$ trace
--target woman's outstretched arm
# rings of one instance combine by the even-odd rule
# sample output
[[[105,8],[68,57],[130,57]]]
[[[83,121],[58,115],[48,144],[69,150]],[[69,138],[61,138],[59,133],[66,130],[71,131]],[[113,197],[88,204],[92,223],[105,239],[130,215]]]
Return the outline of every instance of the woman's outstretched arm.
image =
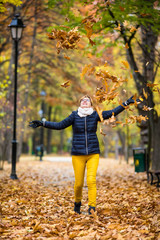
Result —
[[[46,128],[52,129],[59,130],[66,128],[73,124],[74,120],[74,112],[72,112],[68,117],[63,120],[59,122],[42,121],[35,120],[31,122],[30,122],[29,126],[33,128],[38,128],[36,127],[42,126]]]
[[[111,110],[107,111],[103,111],[102,113],[103,119],[107,119],[111,117],[112,117],[113,113],[115,117],[117,115],[126,109],[124,108],[130,104],[135,102],[132,95],[132,97],[131,97],[126,101],[123,103],[123,107],[122,105],[120,105],[117,107]]]

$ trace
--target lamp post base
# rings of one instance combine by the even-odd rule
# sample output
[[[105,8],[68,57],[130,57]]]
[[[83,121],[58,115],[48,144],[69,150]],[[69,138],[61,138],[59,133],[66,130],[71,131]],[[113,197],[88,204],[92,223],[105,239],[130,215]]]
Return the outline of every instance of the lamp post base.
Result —
[[[10,176],[10,178],[14,180],[18,179],[17,175],[12,173]]]

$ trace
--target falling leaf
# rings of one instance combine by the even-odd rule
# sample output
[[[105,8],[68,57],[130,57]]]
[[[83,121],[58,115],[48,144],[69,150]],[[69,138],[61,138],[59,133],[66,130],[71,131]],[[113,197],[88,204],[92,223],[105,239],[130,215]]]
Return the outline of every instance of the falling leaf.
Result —
[[[81,37],[78,31],[78,27],[76,27],[74,28],[67,32],[68,31],[54,29],[53,28],[52,33],[47,34],[48,38],[53,40],[57,40],[56,49],[57,47],[57,53],[59,54],[62,48],[63,49],[72,49],[76,48],[76,47],[79,42]]]
[[[121,31],[121,27],[119,23],[117,28],[116,26],[114,29],[120,31]]]
[[[129,66],[129,65],[127,61],[122,61],[123,64],[128,70]]]
[[[91,64],[86,64],[82,71],[81,75],[80,73],[81,77],[81,81],[83,79],[84,75],[90,71],[92,69],[93,72],[94,68],[92,68]]]
[[[95,108],[99,116],[101,122],[103,122],[104,119],[103,118],[102,113],[102,109],[101,111],[97,105]]]
[[[70,81],[66,81],[66,82],[60,85],[65,88],[66,88],[70,86]]]
[[[148,95],[145,91],[143,87],[143,94],[146,99],[148,98]]]
[[[130,30],[130,32],[133,32],[137,31],[137,30],[133,25]]]
[[[146,86],[151,87],[151,88],[160,84],[147,83]]]
[[[104,66],[105,67],[109,66],[108,65],[108,62],[106,60]]]
[[[66,55],[64,55],[64,58],[68,60],[71,60],[69,59],[71,58]]]
[[[102,127],[100,125],[100,133],[104,136],[106,136],[106,133],[104,133]]]
[[[143,121],[145,121],[149,118],[146,116],[144,116],[140,115],[136,117],[136,120],[140,123]]]
[[[144,105],[142,110],[146,111],[150,111],[154,108],[151,108],[147,106]]]
[[[146,64],[146,67],[149,63],[148,61]]]
[[[119,5],[119,9],[122,11],[126,10],[125,9],[124,7],[120,6]]]
[[[139,100],[143,102],[144,100],[140,95]]]
[[[97,44],[92,40],[89,38],[89,41],[92,46]]]
[[[126,49],[130,48],[129,47],[128,43],[126,43],[125,46]]]
[[[122,121],[116,121],[116,124],[122,124]]]
[[[133,78],[133,76],[130,72],[130,78]]]

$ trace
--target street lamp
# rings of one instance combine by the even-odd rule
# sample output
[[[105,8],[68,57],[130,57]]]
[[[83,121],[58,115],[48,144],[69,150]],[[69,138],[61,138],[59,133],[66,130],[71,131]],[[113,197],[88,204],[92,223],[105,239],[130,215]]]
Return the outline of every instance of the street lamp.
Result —
[[[13,128],[13,132],[12,149],[12,168],[10,178],[13,179],[18,179],[17,175],[16,174],[16,165],[17,147],[16,132],[16,128],[17,110],[17,74],[18,56],[18,43],[22,36],[23,28],[26,26],[24,26],[19,14],[16,14],[15,16],[8,27],[10,27],[12,39],[14,40],[15,48],[15,71],[14,88],[14,111]]]

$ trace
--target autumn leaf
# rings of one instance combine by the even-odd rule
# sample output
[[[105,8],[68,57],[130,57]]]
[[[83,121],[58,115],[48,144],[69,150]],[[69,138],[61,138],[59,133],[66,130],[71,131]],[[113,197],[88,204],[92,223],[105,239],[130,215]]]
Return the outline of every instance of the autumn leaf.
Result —
[[[125,46],[126,49],[130,48],[129,47],[128,43],[126,43]]]
[[[145,91],[143,87],[143,94],[146,99],[148,98],[148,95]]]
[[[133,32],[137,31],[137,30],[133,25],[130,30],[130,32]]]
[[[136,120],[140,123],[143,121],[145,121],[149,118],[146,116],[138,115],[140,116],[136,116]]]
[[[71,58],[66,55],[64,55],[64,58],[68,60],[71,60],[69,59]]]
[[[84,24],[84,27],[86,31],[86,35],[89,40],[89,41],[92,46],[96,44],[95,43],[92,39],[91,41],[91,37],[93,33],[93,27],[94,23],[95,23],[99,20],[97,19],[93,16],[92,15],[82,20],[82,24]]]
[[[146,111],[150,111],[154,108],[151,108],[147,106],[144,105],[142,110]]]
[[[85,29],[87,33],[87,38],[91,39],[89,38],[92,36],[93,32],[92,26],[94,26],[90,23],[92,22],[87,22],[85,25]]]
[[[121,31],[121,27],[119,23],[117,28],[116,26],[114,29],[120,31]]]
[[[70,81],[66,81],[66,82],[60,85],[65,88],[66,88],[70,86]]]
[[[79,75],[81,76],[81,80],[82,80],[85,74],[88,73],[88,75],[92,75],[90,74],[94,73],[95,67],[94,67],[90,64],[86,64],[82,71],[83,72]]]
[[[129,65],[127,61],[122,61],[123,64],[128,70],[129,66]]]
[[[116,124],[122,124],[122,121],[116,121]]]
[[[140,95],[139,99],[142,103],[144,100]]]
[[[102,127],[100,125],[100,134],[103,134],[101,135],[106,136],[106,133],[104,133]]]
[[[124,11],[124,7],[120,6],[119,5],[119,9],[122,11]]]
[[[89,38],[89,41],[92,46],[97,44],[92,40]]]
[[[54,29],[53,28],[52,33],[47,34],[48,38],[53,40],[57,40],[56,49],[57,47],[57,53],[60,53],[60,50],[63,49],[72,49],[76,48],[76,47],[79,42],[81,37],[78,31],[78,27],[76,27],[74,28],[69,31],[68,32],[64,30],[60,30]]]
[[[147,87],[151,87],[151,88],[160,84],[147,83],[146,85]]]
[[[102,109],[101,111],[97,105],[95,108],[99,116],[101,122],[103,122],[104,119],[103,118],[102,113]]]

